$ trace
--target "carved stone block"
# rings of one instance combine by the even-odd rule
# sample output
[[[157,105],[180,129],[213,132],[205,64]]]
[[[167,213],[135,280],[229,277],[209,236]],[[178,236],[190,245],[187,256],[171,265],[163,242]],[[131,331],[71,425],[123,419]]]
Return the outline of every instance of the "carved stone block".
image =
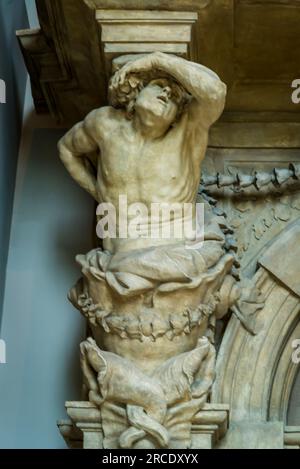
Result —
[[[193,26],[199,16],[194,12],[131,10],[102,10],[100,9],[96,11],[96,19],[101,31],[101,40],[105,57],[106,69],[107,75],[110,76],[112,59],[123,54],[144,53],[148,53],[157,51],[179,55],[190,59],[194,58],[192,41],[193,37]]]
[[[99,412],[97,406],[89,402],[67,402],[66,405],[67,412],[71,420],[58,422],[59,429],[67,444],[71,448],[100,449],[104,449],[104,436],[101,421],[101,411]],[[191,445],[190,449],[213,449],[220,439],[224,437],[227,431],[229,423],[229,406],[220,404],[205,404],[202,410],[197,413],[194,418],[192,423],[191,438]],[[113,449],[106,446],[105,449]]]

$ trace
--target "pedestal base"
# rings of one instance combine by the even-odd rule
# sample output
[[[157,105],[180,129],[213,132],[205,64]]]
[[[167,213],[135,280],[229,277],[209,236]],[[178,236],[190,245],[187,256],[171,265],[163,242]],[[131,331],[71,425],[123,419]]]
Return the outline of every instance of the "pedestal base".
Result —
[[[66,402],[67,413],[71,420],[58,422],[59,429],[69,448],[98,449],[103,449],[103,433],[101,421],[101,412],[97,407],[88,402]],[[223,438],[227,431],[229,420],[229,406],[220,404],[205,404],[201,411],[197,413],[193,420],[192,429],[192,439],[191,449],[213,449],[219,440]]]

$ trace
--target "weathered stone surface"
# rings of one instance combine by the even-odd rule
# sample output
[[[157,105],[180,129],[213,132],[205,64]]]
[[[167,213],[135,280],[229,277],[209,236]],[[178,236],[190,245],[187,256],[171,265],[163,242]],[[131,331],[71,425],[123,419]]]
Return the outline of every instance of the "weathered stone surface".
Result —
[[[300,286],[299,282],[300,274],[300,225],[299,221],[295,221],[284,233],[284,235],[278,236],[277,240],[275,240],[270,248],[266,250],[259,262],[260,264],[275,276],[298,296],[300,296]]]
[[[195,53],[192,42],[192,35],[193,27],[197,20],[197,13],[190,12],[141,10],[110,10],[96,9],[96,20],[99,25],[101,41],[103,45],[103,50],[105,58],[106,73],[109,79],[111,72],[111,63],[112,59],[123,54],[158,52],[162,52],[176,54],[192,60]]]
[[[197,240],[195,228],[189,233],[184,232],[174,237],[141,233],[126,237],[110,232],[103,240],[103,246],[77,259],[82,268],[83,277],[71,291],[69,300],[87,317],[93,337],[81,344],[81,363],[88,400],[100,409],[104,448],[188,448],[194,445],[209,447],[227,430],[219,427],[220,414],[206,415],[207,425],[200,422],[197,437],[192,437],[192,421],[207,400],[214,379],[215,355],[213,341],[215,317],[222,317],[231,308],[247,328],[248,324],[243,314],[252,314],[264,305],[259,302],[259,292],[246,285],[239,289],[231,273],[234,261],[231,242],[226,244],[226,226],[208,206],[203,242],[189,246],[189,240]],[[196,204],[201,164],[206,149],[208,130],[223,110],[226,87],[211,70],[178,57],[159,52],[147,55],[127,56],[115,60],[111,69],[115,72],[110,82],[110,98],[112,106],[95,110],[67,133],[59,143],[60,157],[73,178],[99,202],[113,205],[118,216],[117,229],[121,226],[119,199],[122,194],[128,196],[128,204],[142,202],[151,212],[154,193],[156,201],[169,207],[175,204],[192,204],[191,217],[197,227]],[[93,422],[80,422],[86,439],[85,448],[100,445],[101,429]],[[167,223],[173,226],[178,216],[170,219],[168,212],[162,211],[156,222],[160,227]],[[154,219],[143,217],[143,226],[150,226]],[[92,166],[85,164],[90,153]],[[76,407],[69,412],[82,413]]]
[[[286,428],[285,426],[284,436],[284,440],[285,448],[288,449],[300,449],[300,427],[292,426],[287,426]]]
[[[223,440],[221,440],[218,449],[283,449],[283,445],[284,435],[282,422],[263,422],[247,421],[237,422],[231,422],[230,429]]]
[[[153,0],[145,1],[131,0],[126,2],[126,10],[155,11],[160,21],[160,10],[197,13],[199,20],[195,26],[191,45],[195,50],[194,61],[201,63],[216,71],[228,87],[226,110],[223,121],[214,128],[211,135],[211,141],[214,146],[258,147],[269,146],[299,147],[299,114],[297,106],[291,100],[291,82],[300,75],[298,55],[299,47],[299,27],[300,9],[299,2],[294,0],[277,2],[255,1],[241,1],[223,0],[219,2],[192,0],[165,1]],[[87,113],[98,106],[106,104],[106,88],[105,57],[101,50],[96,12],[103,9],[116,10],[124,9],[124,0],[97,1],[81,0],[37,0],[42,31],[29,33],[22,31],[19,37],[32,80],[36,106],[41,111],[48,109],[57,118],[66,122],[74,123],[84,118]],[[165,40],[162,47],[169,43]]]
[[[20,32],[19,36],[32,80],[36,105],[39,110],[49,109],[61,121],[73,123],[84,118],[60,143],[61,157],[70,173],[97,201],[115,203],[121,190],[129,196],[129,202],[195,202],[210,128],[224,108],[225,86],[210,69],[161,52],[173,53],[203,63],[217,71],[228,88],[226,109],[221,122],[212,127],[210,135],[211,148],[205,163],[209,170],[208,179],[215,179],[217,201],[202,193],[207,211],[205,244],[193,253],[187,252],[184,238],[172,243],[163,241],[106,239],[103,246],[77,258],[84,275],[70,293],[70,300],[88,320],[91,338],[81,344],[81,362],[85,383],[85,402],[68,404],[68,413],[77,426],[77,433],[70,422],[59,422],[60,431],[70,446],[79,446],[78,429],[84,434],[84,448],[164,448],[211,447],[218,443],[220,448],[278,448],[299,446],[298,428],[284,428],[289,398],[298,368],[291,360],[292,341],[299,337],[298,239],[299,203],[298,175],[289,168],[290,163],[299,169],[299,115],[291,101],[291,82],[300,63],[293,51],[280,71],[277,65],[288,49],[284,36],[274,50],[272,35],[279,20],[289,29],[295,45],[299,39],[297,18],[300,10],[297,2],[280,2],[274,6],[263,28],[247,28],[248,21],[269,13],[265,2],[240,1],[233,12],[233,2],[173,2],[171,12],[155,12],[152,7],[169,10],[167,2],[146,1],[139,5],[133,0],[129,11],[120,13],[121,1],[38,1],[42,31]],[[211,408],[205,407],[214,380],[215,364],[214,335],[230,308],[233,313],[224,334],[221,330]],[[115,74],[110,87],[110,105],[85,116],[97,106],[107,104],[107,79],[111,72]],[[156,109],[154,118],[144,104],[152,104],[160,97],[166,112]],[[224,440],[228,419],[228,406],[231,411],[231,426]],[[159,78],[159,95],[155,95],[153,81]],[[180,35],[174,27],[176,21],[183,23]],[[131,52],[146,53],[135,57],[124,55]],[[103,51],[99,37],[99,22],[101,26]],[[238,176],[239,185],[230,188]],[[258,258],[261,266],[255,276]],[[198,13],[199,21],[191,31]],[[160,25],[153,27],[159,17]]]
[[[96,405],[89,402],[66,402],[66,408],[71,420],[62,421],[58,423],[61,432],[69,448],[102,449],[105,447],[104,434],[101,421],[101,415],[95,423],[94,416],[98,409]],[[218,405],[204,404],[202,409],[195,416],[192,422],[191,437],[191,449],[208,449],[215,448],[219,441],[223,438],[227,431],[229,420],[229,407],[225,405]],[[125,414],[124,410],[115,408],[114,421],[115,429],[124,428],[120,420],[125,419]],[[110,447],[114,446],[110,439]],[[78,408],[82,410],[78,414]],[[108,412],[104,408],[103,413]]]

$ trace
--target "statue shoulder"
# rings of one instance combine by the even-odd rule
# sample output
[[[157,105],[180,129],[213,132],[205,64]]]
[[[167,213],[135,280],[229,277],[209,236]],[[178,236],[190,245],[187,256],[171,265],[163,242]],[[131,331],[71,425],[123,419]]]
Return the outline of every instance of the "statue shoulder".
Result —
[[[105,106],[94,110],[89,113],[84,120],[84,126],[88,132],[95,135],[104,134],[107,132],[111,132],[113,128],[119,125],[122,118],[122,111],[116,109],[110,106]]]

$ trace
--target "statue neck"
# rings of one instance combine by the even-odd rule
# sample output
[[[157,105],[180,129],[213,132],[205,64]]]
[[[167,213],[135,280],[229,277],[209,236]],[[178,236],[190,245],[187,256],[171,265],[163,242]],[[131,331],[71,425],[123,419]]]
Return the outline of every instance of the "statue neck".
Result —
[[[133,120],[133,126],[136,132],[143,136],[146,139],[156,139],[162,137],[168,130],[169,126],[162,122],[155,116],[146,116],[142,118],[135,112]]]

